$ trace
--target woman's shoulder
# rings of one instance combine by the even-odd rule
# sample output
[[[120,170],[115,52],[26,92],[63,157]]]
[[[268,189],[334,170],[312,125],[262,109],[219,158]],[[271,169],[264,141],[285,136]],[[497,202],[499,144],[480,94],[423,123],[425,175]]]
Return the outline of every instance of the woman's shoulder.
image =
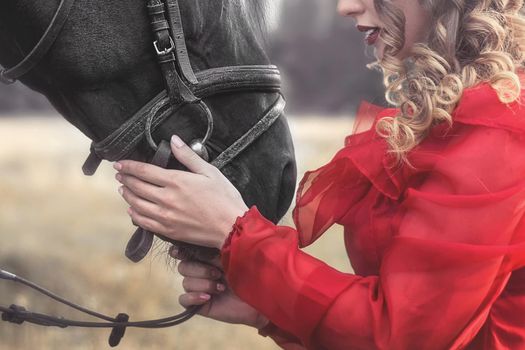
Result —
[[[451,193],[474,194],[499,191],[522,183],[525,170],[525,122],[524,89],[516,101],[509,103],[501,102],[497,91],[487,82],[465,90],[458,105],[452,114],[453,122],[451,128],[446,122],[434,127],[428,137],[410,153],[409,159],[414,167],[405,169],[404,175],[408,179],[432,173],[441,183],[445,182],[449,184]]]
[[[507,130],[518,133],[525,133],[525,89],[522,88],[518,98],[513,102],[508,103],[502,102],[496,89],[489,82],[484,82],[472,87],[465,89],[459,102],[452,114],[453,123],[469,125],[476,125]],[[521,72],[519,76],[522,82],[525,82],[525,75]]]
[[[362,102],[355,117],[354,130],[345,140],[345,146],[338,151],[329,163],[318,169],[306,173],[299,190],[298,204],[315,197],[305,193],[326,193],[326,187],[336,186],[353,188],[353,193],[360,193],[356,187],[369,188],[368,184],[391,199],[397,200],[406,188],[410,186],[414,178],[421,178],[430,172],[441,173],[445,179],[460,179],[464,177],[477,178],[477,184],[485,185],[483,179],[487,177],[487,188],[496,188],[501,186],[501,179],[515,181],[506,173],[512,169],[525,173],[525,152],[519,151],[525,149],[525,138],[520,135],[525,133],[525,89],[517,101],[507,104],[501,102],[496,91],[486,82],[466,90],[453,114],[453,124],[451,128],[445,123],[436,126],[425,140],[411,151],[408,156],[409,164],[396,165],[395,158],[389,152],[385,139],[378,135],[374,125],[383,117],[395,117],[399,110],[395,108],[385,108],[366,102]]]

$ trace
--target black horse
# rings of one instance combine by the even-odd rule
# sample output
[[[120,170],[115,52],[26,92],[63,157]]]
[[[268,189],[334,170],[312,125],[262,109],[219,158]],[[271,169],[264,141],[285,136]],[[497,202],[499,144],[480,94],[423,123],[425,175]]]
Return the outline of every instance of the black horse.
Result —
[[[95,142],[101,141],[113,132],[164,88],[163,78],[152,42],[154,41],[144,0],[125,1],[77,0],[71,10],[64,26],[50,50],[34,68],[20,79],[25,85],[45,95],[57,110],[69,121]],[[245,65],[269,65],[269,60],[264,50],[265,0],[180,0],[186,43],[192,68],[197,72],[214,67]],[[221,170],[239,190],[248,205],[256,204],[264,215],[275,222],[283,216],[289,207],[295,189],[296,171],[293,147],[287,123],[282,115],[272,127]],[[4,0],[0,3],[0,65],[10,67],[16,64],[35,46],[53,17],[60,1]],[[216,128],[209,142],[215,146],[209,150],[212,159],[250,129],[275,101],[278,92],[247,91],[231,93],[226,92],[205,99],[213,114]],[[187,142],[206,134],[206,118],[188,108],[172,114],[152,135],[155,140],[168,139],[175,132]],[[144,140],[126,157],[143,161],[151,159],[153,151]]]
[[[0,80],[6,82],[19,77],[24,84],[46,96],[60,113],[94,142],[84,169],[87,173],[93,172],[101,159],[116,160],[123,157],[181,167],[166,153],[166,141],[175,132],[187,142],[198,146],[196,152],[220,168],[239,190],[248,205],[256,204],[264,215],[276,223],[288,209],[295,190],[296,170],[293,147],[287,123],[282,115],[283,101],[278,88],[278,72],[269,65],[264,49],[264,0],[136,0],[132,1],[78,0],[3,0],[0,4],[0,65],[14,69],[0,69]],[[109,344],[116,347],[128,327],[156,328],[173,326],[190,318],[197,310],[187,310],[178,315],[157,320],[128,322],[129,315],[121,314],[114,318],[88,310],[41,289],[32,283],[6,271],[0,270],[0,279],[16,281],[36,289],[58,301],[101,320],[97,323],[71,320],[26,312],[24,308],[14,305],[8,308],[1,306],[2,320],[16,323],[29,322],[48,326],[107,327],[112,329]],[[20,61],[25,68],[21,74],[15,74]],[[144,249],[138,249],[138,258],[143,257]],[[146,246],[139,238],[138,248]],[[152,236],[143,232],[138,237]],[[36,65],[23,63],[33,61]]]

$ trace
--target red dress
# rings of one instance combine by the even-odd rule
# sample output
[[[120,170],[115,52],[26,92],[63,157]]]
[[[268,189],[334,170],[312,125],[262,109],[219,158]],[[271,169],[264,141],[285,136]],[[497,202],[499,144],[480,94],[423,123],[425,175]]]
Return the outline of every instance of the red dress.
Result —
[[[228,282],[236,293],[272,322],[259,333],[270,336],[284,349],[386,349],[390,350],[463,349],[525,349],[525,134],[525,108],[518,102],[507,105],[500,103],[495,91],[487,83],[465,90],[460,103],[453,113],[454,124],[449,130],[446,124],[436,125],[422,143],[408,154],[413,167],[392,168],[385,141],[375,134],[374,127],[347,137],[345,145],[328,164],[305,175],[300,184],[293,216],[297,228],[275,225],[263,217],[254,206],[235,222],[234,228],[222,250],[222,259]],[[310,244],[334,223],[344,226],[346,248],[355,274],[340,272],[298,249]],[[385,109],[373,114],[372,125],[382,117],[395,114],[395,109]],[[369,111],[376,112],[370,104],[361,108],[360,122]]]

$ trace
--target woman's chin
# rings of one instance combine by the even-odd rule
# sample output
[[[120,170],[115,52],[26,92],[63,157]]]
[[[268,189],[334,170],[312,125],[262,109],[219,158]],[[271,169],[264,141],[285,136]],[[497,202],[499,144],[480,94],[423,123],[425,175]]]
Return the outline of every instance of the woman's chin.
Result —
[[[382,59],[383,55],[383,51],[376,47],[374,49],[374,54],[375,58],[379,61]]]
[[[379,39],[378,42],[375,43],[374,48],[374,56],[375,56],[377,60],[381,60],[383,57],[384,49],[384,45]]]

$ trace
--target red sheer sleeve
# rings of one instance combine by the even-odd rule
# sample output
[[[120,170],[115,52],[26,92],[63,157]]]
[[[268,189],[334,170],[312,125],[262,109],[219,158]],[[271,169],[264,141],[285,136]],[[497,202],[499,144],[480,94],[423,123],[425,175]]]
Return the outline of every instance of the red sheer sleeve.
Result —
[[[477,123],[457,122],[455,127],[447,132],[440,129],[414,152],[411,160],[420,170],[409,175],[406,187],[399,195],[399,209],[395,219],[396,232],[382,260],[379,274],[365,277],[340,272],[298,249],[303,232],[289,227],[276,225],[265,219],[254,206],[237,222],[229,240],[222,249],[222,259],[228,281],[237,294],[271,320],[281,334],[287,334],[283,347],[290,349],[301,344],[310,349],[427,349],[464,348],[475,336],[485,321],[492,305],[505,287],[512,271],[525,266],[525,151],[525,135],[516,129],[475,124]],[[337,187],[323,183],[323,177],[317,177],[316,182],[308,188],[318,193],[307,192],[301,199],[310,198],[303,206],[314,218],[309,225],[297,225],[309,232],[303,242],[312,241],[326,226],[338,221],[351,206],[341,208],[321,202],[334,200]],[[349,154],[341,154],[334,159],[348,169],[361,169],[359,176],[353,171],[342,172],[354,181],[340,191],[353,203],[368,190],[376,190],[395,198],[396,180],[381,180],[381,175],[359,167],[359,162]],[[316,214],[327,205],[336,210],[333,216],[317,218]],[[315,203],[312,211],[307,203]],[[325,173],[334,163],[321,171]]]

